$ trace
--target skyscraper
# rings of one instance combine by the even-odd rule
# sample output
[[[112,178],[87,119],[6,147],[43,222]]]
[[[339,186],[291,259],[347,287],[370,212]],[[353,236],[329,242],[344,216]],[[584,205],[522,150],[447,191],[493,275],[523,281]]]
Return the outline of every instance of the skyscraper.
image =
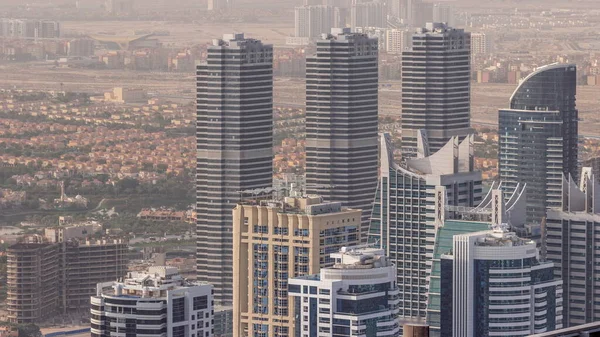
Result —
[[[477,208],[461,207],[457,208],[447,205],[444,199],[444,189],[437,189],[434,199],[435,209],[435,240],[431,262],[428,268],[427,277],[428,282],[427,301],[427,324],[430,328],[430,337],[452,336],[452,268],[446,269],[448,260],[443,257],[453,251],[453,240],[456,235],[466,234],[485,231],[503,224],[507,224],[514,228],[523,225],[525,220],[525,201],[524,186],[506,199],[501,184],[493,184],[489,192]]]
[[[416,150],[418,134],[423,132],[429,144],[431,153],[437,152],[443,146],[454,136],[459,136],[461,140],[471,133],[470,118],[470,34],[461,29],[454,29],[442,23],[428,23],[425,28],[419,29],[412,37],[412,48],[403,52],[402,57],[402,145],[403,153],[408,156]]]
[[[311,39],[319,37],[322,33],[329,33],[334,26],[335,16],[335,12],[334,7],[323,5],[313,5],[309,6],[295,7],[295,37],[302,38],[307,38]]]
[[[484,55],[488,53],[488,41],[487,37],[485,33],[471,33],[471,52],[472,56],[480,55]]]
[[[455,25],[454,12],[454,8],[448,4],[438,3],[434,3],[432,10],[432,17],[434,22],[443,22],[447,24],[452,27]]]
[[[457,136],[450,140],[446,146],[436,153],[427,157],[407,160],[402,164],[394,163],[394,152],[389,135],[381,136],[380,157],[380,176],[372,213],[369,240],[383,249],[398,269],[398,283],[402,300],[399,304],[400,316],[404,320],[425,322],[427,308],[428,274],[432,258],[435,231],[437,227],[435,219],[445,213],[443,207],[437,213],[432,203],[443,201],[442,206],[463,207],[474,207],[480,204],[482,197],[482,189],[481,172],[473,170],[473,139],[469,137],[459,144]]]
[[[255,336],[284,337],[298,336],[300,332],[295,321],[293,301],[288,301],[288,278],[316,274],[324,267],[332,267],[335,261],[330,257],[331,253],[339,251],[343,246],[354,246],[360,244],[360,210],[342,208],[340,203],[321,203],[321,197],[288,197],[284,200],[275,202],[270,200],[259,202],[249,201],[238,205],[234,210],[234,324],[233,335],[242,337]]]
[[[198,279],[215,285],[215,300],[220,303],[230,303],[232,299],[232,210],[243,195],[251,190],[264,191],[272,186],[272,174],[273,76],[273,50],[271,45],[265,45],[259,40],[245,38],[243,34],[226,34],[222,39],[213,41],[213,45],[208,48],[207,63],[198,66],[197,75],[197,218],[197,263]]]
[[[443,303],[452,298],[451,310],[441,310],[442,336],[464,337],[479,336],[523,336],[562,328],[562,279],[553,277],[552,273],[553,263],[541,261],[535,242],[522,239],[502,227],[487,231],[455,235],[453,241],[453,248],[442,257],[441,274],[446,281],[441,296]]]
[[[547,210],[547,221],[543,238],[543,246],[546,250],[547,260],[555,262],[554,275],[563,279],[563,289],[564,307],[563,314],[565,327],[575,326],[600,320],[600,312],[595,301],[596,293],[600,287],[600,268],[597,264],[600,232],[600,181],[594,175],[591,168],[583,168],[579,187],[572,177],[565,177],[562,193],[563,201],[561,207],[554,207]]]
[[[563,175],[578,177],[578,112],[576,108],[576,66],[571,64],[553,64],[539,68],[524,79],[517,88],[510,99],[510,108],[499,110],[499,175],[509,193],[519,184],[527,183],[528,221],[541,223],[546,214],[546,207],[561,207]]]
[[[401,54],[402,52],[408,45],[412,35],[409,30],[397,29],[386,29],[386,52],[390,54]]]
[[[385,255],[385,251],[381,249],[358,247],[345,247],[338,253],[330,254],[336,263],[331,267],[321,269],[320,274],[293,278],[289,279],[289,291],[297,317],[295,322],[302,331],[295,336],[307,337],[320,336],[350,337],[359,336],[383,337],[388,336],[399,336],[401,327],[398,317],[398,287],[396,283],[396,267]]]
[[[413,21],[415,14],[416,9],[419,5],[421,3],[420,0],[391,0],[389,8],[392,16],[393,16],[399,19],[405,24],[410,26],[414,24]]]
[[[378,41],[363,34],[351,33],[349,29],[333,29],[331,34],[323,35],[317,42],[316,54],[307,58],[306,81],[306,171],[307,193],[321,195],[327,201],[341,202],[344,206],[362,210],[362,232],[367,234],[372,202],[377,182],[378,168],[377,148],[378,116]]]
[[[384,2],[374,1],[368,2],[354,3],[351,8],[351,27],[354,32],[357,27],[370,27],[387,28],[387,23],[386,8]]]

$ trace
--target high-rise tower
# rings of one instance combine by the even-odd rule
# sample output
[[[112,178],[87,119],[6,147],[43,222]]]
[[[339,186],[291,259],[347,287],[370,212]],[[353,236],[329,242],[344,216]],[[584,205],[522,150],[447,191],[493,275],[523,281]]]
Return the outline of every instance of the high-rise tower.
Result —
[[[441,314],[442,336],[466,337],[475,336],[530,336],[535,333],[546,332],[562,328],[563,300],[562,280],[552,275],[553,263],[541,260],[535,242],[519,238],[517,235],[500,226],[487,231],[454,235],[452,249],[441,257],[441,275],[445,280],[441,290],[442,309]]]
[[[510,100],[510,108],[499,110],[499,174],[508,192],[512,192],[519,184],[527,183],[528,221],[540,223],[545,216],[547,207],[560,207],[562,200],[562,192],[563,174],[568,177],[570,175],[577,179],[578,173],[578,112],[576,108],[576,66],[571,64],[553,64],[539,68],[524,79],[514,92]]]
[[[324,34],[317,42],[316,54],[307,58],[306,81],[306,170],[307,193],[323,196],[326,201],[342,202],[344,206],[356,209],[362,209],[362,233],[367,234],[372,202],[377,183],[378,167],[377,141],[378,121],[378,41],[364,34],[350,33],[350,29],[333,29],[331,34]]]
[[[351,26],[353,31],[355,31],[357,27],[372,27],[387,28],[386,6],[385,3],[377,1],[372,1],[370,2],[354,3],[351,8]]]
[[[563,289],[564,307],[563,314],[565,327],[569,327],[594,322],[600,320],[600,311],[595,302],[596,293],[600,287],[600,266],[597,265],[598,239],[600,235],[600,183],[589,167],[583,167],[579,186],[572,177],[565,176],[563,187],[563,202],[561,206],[547,210],[547,221],[543,235],[543,245],[548,261],[554,262],[554,277],[563,279]]]
[[[272,74],[273,50],[271,45],[265,45],[259,40],[245,38],[243,34],[228,34],[208,48],[207,62],[197,68],[197,268],[199,280],[209,282],[215,286],[215,300],[220,303],[230,303],[232,299],[232,210],[246,191],[255,190],[255,194],[272,186],[272,169],[273,81]]]
[[[234,210],[234,298],[234,321],[233,336],[247,337],[258,336],[281,337],[300,336],[302,332],[299,328],[298,319],[294,312],[295,304],[288,297],[288,278],[317,274],[320,268],[333,266],[335,262],[329,254],[339,251],[342,247],[359,245],[360,239],[360,210],[342,208],[340,203],[321,203],[321,198],[317,196],[303,197],[287,197],[280,201],[268,200],[260,202],[248,200],[238,205]]]
[[[472,136],[459,143],[456,136],[442,149],[429,157],[414,159],[407,159],[402,165],[395,162],[391,138],[387,133],[381,136],[380,157],[380,174],[378,188],[374,199],[369,238],[370,242],[384,249],[398,269],[398,283],[402,300],[399,305],[400,315],[404,322],[425,322],[427,312],[428,272],[432,258],[432,249],[435,238],[433,234],[437,227],[435,218],[442,218],[446,211],[434,209],[434,202],[458,208],[471,208],[480,204],[482,199],[482,189],[481,172],[475,171],[473,165],[473,141]]]
[[[325,5],[313,5],[309,6],[295,7],[295,37],[300,37],[313,39],[324,33],[329,33],[334,25],[335,12],[334,7]]]
[[[410,156],[417,147],[418,134],[422,129],[430,146],[431,153],[435,153],[445,145],[453,136],[458,136],[461,140],[471,132],[470,119],[470,34],[461,29],[453,29],[442,23],[428,23],[425,28],[421,28],[412,37],[412,48],[402,53],[402,148],[405,156]]]

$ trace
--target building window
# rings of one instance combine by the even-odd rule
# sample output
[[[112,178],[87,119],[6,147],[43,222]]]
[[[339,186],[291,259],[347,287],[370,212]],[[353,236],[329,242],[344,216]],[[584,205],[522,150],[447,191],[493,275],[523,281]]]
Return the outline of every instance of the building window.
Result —
[[[185,320],[185,298],[181,297],[183,298],[178,298],[173,300],[172,308],[173,316],[173,321],[174,323],[179,322],[181,322]]]
[[[208,308],[208,297],[206,296],[197,296],[199,297],[194,297],[193,302],[193,310],[204,310]]]
[[[185,337],[185,326],[179,326],[177,327],[173,327],[172,331],[173,333],[173,337]]]

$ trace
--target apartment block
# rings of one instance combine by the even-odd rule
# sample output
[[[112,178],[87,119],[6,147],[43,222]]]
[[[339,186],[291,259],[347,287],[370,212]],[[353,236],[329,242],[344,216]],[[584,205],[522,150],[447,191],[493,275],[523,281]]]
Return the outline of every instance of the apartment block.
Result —
[[[483,55],[487,54],[488,52],[488,41],[487,37],[485,33],[471,33],[471,52],[472,56]]]
[[[288,299],[288,278],[318,273],[320,268],[333,266],[335,262],[329,254],[339,251],[341,247],[359,244],[360,238],[361,210],[342,208],[340,203],[323,203],[320,197],[309,196],[307,197],[288,197],[281,201],[248,202],[240,204],[233,210],[234,284],[234,336],[276,337],[295,336],[298,331],[295,322],[293,303]]]
[[[290,278],[289,289],[295,310],[296,323],[301,331],[295,336],[308,337],[349,337],[370,336],[375,337],[400,336],[400,323],[398,315],[399,291],[396,282],[396,266],[387,258],[383,249],[360,247],[344,247],[338,252],[330,255],[336,261],[333,266],[321,269],[320,274]]]
[[[161,337],[165,336],[176,337],[213,337],[213,302],[212,285],[203,283],[186,281],[178,272],[176,267],[155,266],[149,268],[147,272],[130,272],[123,281],[102,283],[98,283],[95,296],[91,296],[91,337],[109,337],[132,336]]]
[[[295,37],[312,39],[321,35],[319,34],[329,33],[334,26],[335,20],[335,11],[334,7],[323,5],[311,5],[307,6],[295,7]]]
[[[62,290],[60,293],[62,302],[61,306],[63,311],[86,310],[89,308],[89,299],[98,281],[115,280],[124,276],[128,271],[127,262],[128,246],[124,240],[120,239],[103,239],[97,240],[89,239],[84,241],[72,240],[66,242],[62,245],[61,250],[63,257],[63,264],[62,266],[64,278],[61,282]]]
[[[7,279],[8,313],[9,321],[15,323],[38,323],[48,318],[72,311],[89,310],[89,298],[94,294],[97,283],[115,280],[124,276],[127,271],[127,261],[128,245],[124,240],[111,238],[93,239],[88,237],[97,231],[99,224],[89,223],[46,229],[46,236],[27,237],[24,242],[13,245],[8,250]]]
[[[442,256],[441,275],[446,281],[441,294],[442,301],[447,302],[452,297],[451,304],[444,306],[441,314],[442,336],[462,337],[481,336],[523,336],[562,328],[562,279],[552,276],[553,263],[542,261],[534,241],[519,238],[515,233],[509,232],[507,226],[498,226],[491,230],[453,236],[453,250]]]
[[[564,179],[562,187],[562,205],[558,207],[553,207],[547,210],[547,217],[543,239],[543,246],[546,251],[546,258],[555,263],[554,276],[562,278],[564,283],[564,327],[570,327],[590,323],[600,320],[600,304],[597,299],[597,294],[600,289],[600,268],[597,264],[600,233],[600,185],[599,178],[594,175],[591,168],[583,168],[579,184],[571,177]]]
[[[61,272],[58,263],[60,256],[60,247],[54,244],[34,242],[30,243],[20,243],[10,246],[7,251],[7,303],[8,320],[13,323],[25,324],[38,322],[46,318],[54,316],[58,313],[60,281]]]

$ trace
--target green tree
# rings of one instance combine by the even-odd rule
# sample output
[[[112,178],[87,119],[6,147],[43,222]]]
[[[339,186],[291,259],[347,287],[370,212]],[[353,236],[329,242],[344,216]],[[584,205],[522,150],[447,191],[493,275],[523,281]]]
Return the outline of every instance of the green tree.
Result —
[[[18,332],[18,336],[21,337],[41,337],[42,335],[40,328],[37,325],[33,324],[22,324],[17,326]]]

